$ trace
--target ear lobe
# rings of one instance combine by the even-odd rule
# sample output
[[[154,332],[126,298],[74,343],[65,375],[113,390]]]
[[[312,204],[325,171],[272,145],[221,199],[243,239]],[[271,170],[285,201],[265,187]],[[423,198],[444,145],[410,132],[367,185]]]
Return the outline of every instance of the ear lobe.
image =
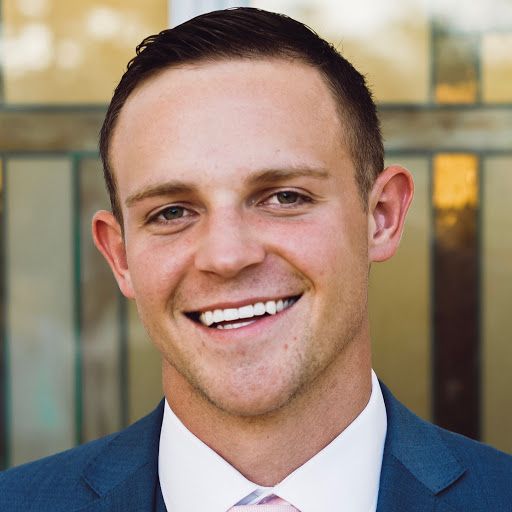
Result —
[[[369,197],[368,228],[368,236],[369,258],[370,262],[384,261],[392,257],[398,248],[403,230],[405,217],[413,197],[414,187],[412,176],[408,170],[402,167],[395,165],[387,168],[380,174],[376,180]]]
[[[134,293],[127,261],[125,244],[121,227],[112,213],[108,211],[100,210],[94,216],[92,222],[92,232],[94,243],[106,260],[110,267],[121,291],[126,298],[134,298]]]

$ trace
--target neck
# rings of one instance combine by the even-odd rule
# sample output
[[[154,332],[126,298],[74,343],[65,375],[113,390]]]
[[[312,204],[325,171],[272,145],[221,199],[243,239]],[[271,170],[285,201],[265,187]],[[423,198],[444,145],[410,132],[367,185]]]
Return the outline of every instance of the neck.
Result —
[[[371,393],[371,359],[369,342],[362,346],[347,347],[342,357],[323,372],[308,388],[295,396],[286,406],[262,417],[235,416],[220,410],[202,396],[168,363],[163,363],[163,384],[167,401],[174,412],[189,430],[228,462],[247,478],[258,485],[270,487],[276,485],[292,472],[310,459],[344,430],[362,411],[368,403]]]

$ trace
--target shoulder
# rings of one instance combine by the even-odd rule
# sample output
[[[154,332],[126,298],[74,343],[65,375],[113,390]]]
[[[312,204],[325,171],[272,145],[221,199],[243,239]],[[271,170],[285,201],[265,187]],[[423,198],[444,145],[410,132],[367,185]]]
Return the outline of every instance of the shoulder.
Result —
[[[69,512],[80,509],[95,499],[108,486],[114,486],[137,468],[154,459],[157,453],[163,406],[162,401],[153,412],[121,431],[57,454],[16,467],[0,473],[0,511],[5,512],[25,512],[30,510],[58,512]]]
[[[485,444],[446,430],[435,426],[444,443],[452,452],[455,457],[467,469],[461,481],[470,489],[478,489],[493,503],[512,504],[512,456]]]
[[[56,504],[60,501],[66,502],[68,497],[73,497],[74,501],[81,502],[91,498],[93,494],[82,482],[82,474],[89,461],[102,451],[115,436],[115,434],[100,439],[54,455],[10,469],[0,473],[0,510],[29,510],[35,501],[48,501]],[[54,510],[61,510],[57,506]]]
[[[381,382],[388,420],[388,431],[384,453],[385,457],[393,458],[428,489],[430,493],[446,505],[456,510],[471,504],[471,510],[509,510],[512,502],[512,457],[490,446],[449,431],[425,421],[418,417],[398,401]]]

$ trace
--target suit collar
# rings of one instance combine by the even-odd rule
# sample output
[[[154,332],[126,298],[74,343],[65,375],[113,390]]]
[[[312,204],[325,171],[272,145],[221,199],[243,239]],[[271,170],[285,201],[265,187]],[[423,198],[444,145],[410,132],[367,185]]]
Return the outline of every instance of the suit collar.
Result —
[[[388,419],[388,429],[384,452],[380,486],[378,511],[397,510],[419,510],[423,511],[437,510],[450,510],[447,506],[437,503],[435,496],[456,482],[467,470],[454,456],[441,437],[439,429],[420,419],[395,399],[387,387],[381,383]]]
[[[82,479],[91,490],[102,500],[97,499],[82,511],[91,511],[111,510],[114,506],[115,510],[153,510],[155,499],[158,495],[158,454],[159,438],[163,413],[163,399],[156,409],[150,414],[116,435],[108,443],[87,465],[82,475]]]
[[[454,457],[451,451],[442,439],[438,429],[415,415],[394,398],[390,391],[381,383],[382,390],[386,406],[388,421],[388,432],[385,447],[385,455],[395,457],[408,471],[434,494],[441,492],[461,477],[465,470],[461,463]]]
[[[439,503],[435,496],[457,481],[467,470],[453,455],[442,439],[437,428],[421,420],[397,401],[385,385],[381,384],[388,420],[388,429],[384,451],[377,512],[404,510],[447,512],[451,510],[448,505]],[[158,483],[158,446],[163,413],[163,400],[152,413],[112,438],[102,451],[86,466],[82,479],[99,498],[85,508],[81,512],[97,512],[115,509],[122,510],[156,510],[161,510],[162,501]]]

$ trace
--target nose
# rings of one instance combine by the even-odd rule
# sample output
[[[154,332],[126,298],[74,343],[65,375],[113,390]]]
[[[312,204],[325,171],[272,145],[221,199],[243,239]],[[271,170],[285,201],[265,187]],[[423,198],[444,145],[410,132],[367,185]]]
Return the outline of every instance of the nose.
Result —
[[[230,278],[234,277],[247,267],[261,263],[265,257],[265,251],[263,246],[254,235],[253,229],[244,222],[242,214],[224,211],[215,216],[210,217],[209,221],[204,227],[204,232],[195,256],[195,266],[200,271],[213,273],[224,278]]]

